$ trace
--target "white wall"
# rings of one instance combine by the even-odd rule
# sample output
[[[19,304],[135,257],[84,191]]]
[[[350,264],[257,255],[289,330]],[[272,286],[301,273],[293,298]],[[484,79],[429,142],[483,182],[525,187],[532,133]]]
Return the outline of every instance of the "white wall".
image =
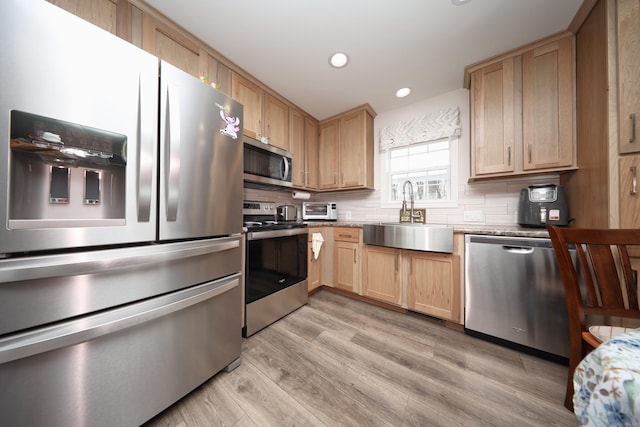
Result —
[[[399,217],[400,202],[397,208],[382,208],[380,203],[381,195],[381,163],[378,148],[380,130],[390,124],[408,120],[444,109],[454,107],[460,107],[462,129],[458,149],[459,172],[458,177],[458,206],[454,208],[427,208],[427,222],[440,224],[497,225],[516,225],[517,208],[520,189],[530,185],[547,183],[559,184],[558,175],[532,178],[522,178],[468,183],[470,172],[470,144],[469,93],[467,89],[459,89],[405,107],[380,114],[374,119],[374,132],[375,136],[374,149],[375,155],[374,160],[375,190],[354,191],[312,194],[311,201],[334,201],[338,203],[339,221],[397,221]],[[301,208],[301,201],[291,199],[291,191],[281,191],[269,192],[258,190],[245,189],[245,199],[254,200],[267,200],[279,203],[291,203]],[[482,221],[464,222],[464,211],[481,213]]]

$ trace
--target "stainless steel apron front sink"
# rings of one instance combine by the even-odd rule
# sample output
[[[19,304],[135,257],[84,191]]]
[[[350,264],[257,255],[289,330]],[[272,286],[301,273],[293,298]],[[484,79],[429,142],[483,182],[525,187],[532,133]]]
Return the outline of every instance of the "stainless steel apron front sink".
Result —
[[[445,225],[386,223],[379,223],[377,224],[365,224],[363,227],[363,242],[367,244],[420,251],[451,253],[453,252],[453,228]]]

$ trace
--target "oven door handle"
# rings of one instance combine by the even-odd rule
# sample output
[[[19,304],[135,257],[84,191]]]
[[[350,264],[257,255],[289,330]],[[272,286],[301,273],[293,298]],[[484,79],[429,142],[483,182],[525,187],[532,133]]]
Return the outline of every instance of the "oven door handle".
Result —
[[[247,240],[257,240],[273,238],[284,237],[299,235],[304,234],[308,234],[308,228],[294,228],[292,229],[269,230],[261,231],[255,231],[247,233]]]

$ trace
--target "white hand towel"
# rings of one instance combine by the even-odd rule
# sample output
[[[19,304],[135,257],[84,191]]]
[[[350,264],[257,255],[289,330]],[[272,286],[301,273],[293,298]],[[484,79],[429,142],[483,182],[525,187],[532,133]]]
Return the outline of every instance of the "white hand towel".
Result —
[[[323,237],[321,233],[312,233],[312,249],[314,257],[314,259],[318,259],[321,247],[324,241]]]

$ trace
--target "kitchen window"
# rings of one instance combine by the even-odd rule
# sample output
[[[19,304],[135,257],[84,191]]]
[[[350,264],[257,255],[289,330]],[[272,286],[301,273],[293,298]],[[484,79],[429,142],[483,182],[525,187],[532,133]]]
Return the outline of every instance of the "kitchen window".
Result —
[[[460,112],[458,107],[440,110],[406,121],[388,124],[380,130],[379,148],[382,165],[382,192],[381,203],[382,207],[399,207],[403,199],[403,184],[408,180],[412,183],[415,207],[457,207],[458,147],[458,138],[461,132]],[[410,200],[409,188],[407,187],[406,201]]]
[[[457,165],[455,161],[457,157],[457,138],[446,138],[440,140],[418,143],[387,150],[383,156],[383,192],[382,196],[383,204],[393,208],[397,206],[403,201],[403,185],[407,180],[412,181],[415,205],[422,207],[444,207],[454,206],[457,199],[457,186],[452,185],[457,175]],[[406,200],[410,200],[409,190],[407,186]]]

